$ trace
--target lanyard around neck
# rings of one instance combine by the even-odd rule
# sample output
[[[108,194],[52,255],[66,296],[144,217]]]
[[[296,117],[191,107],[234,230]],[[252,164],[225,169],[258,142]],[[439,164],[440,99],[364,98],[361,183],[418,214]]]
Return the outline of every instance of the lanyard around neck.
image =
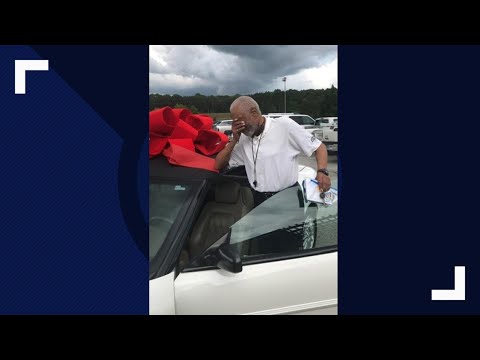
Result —
[[[257,187],[257,183],[256,178],[257,178],[256,173],[256,164],[258,157],[258,153],[261,141],[261,138],[262,140],[264,134],[262,133],[260,137],[259,138],[256,154],[254,154],[253,139],[252,137],[252,156],[254,164],[254,179],[253,183],[254,187]]]

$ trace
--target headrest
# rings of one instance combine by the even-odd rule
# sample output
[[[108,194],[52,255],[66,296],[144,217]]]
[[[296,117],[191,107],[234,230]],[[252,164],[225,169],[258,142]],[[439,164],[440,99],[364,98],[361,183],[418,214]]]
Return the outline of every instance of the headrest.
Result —
[[[237,202],[239,196],[240,186],[238,183],[229,181],[217,184],[215,191],[215,201],[218,203],[228,203],[232,204]]]

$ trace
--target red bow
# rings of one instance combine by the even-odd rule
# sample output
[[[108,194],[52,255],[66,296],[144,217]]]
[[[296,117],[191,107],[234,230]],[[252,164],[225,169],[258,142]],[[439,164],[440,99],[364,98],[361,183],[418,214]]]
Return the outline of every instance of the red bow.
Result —
[[[186,109],[172,109],[168,106],[163,108],[154,110],[149,113],[149,157],[152,158],[161,154],[166,157],[171,164],[190,167],[206,169],[211,171],[218,172],[214,167],[215,159],[208,157],[217,153],[223,149],[228,141],[228,137],[224,134],[220,132],[212,130],[213,120],[207,115],[201,115],[191,114],[190,110]]]

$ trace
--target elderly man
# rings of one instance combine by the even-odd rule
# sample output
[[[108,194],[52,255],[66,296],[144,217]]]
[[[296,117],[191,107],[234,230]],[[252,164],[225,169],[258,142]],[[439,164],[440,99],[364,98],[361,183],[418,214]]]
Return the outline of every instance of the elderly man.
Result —
[[[321,191],[329,191],[331,183],[327,169],[327,163],[328,159],[326,147],[322,143],[294,121],[287,117],[271,118],[263,116],[256,101],[249,96],[240,96],[231,104],[230,111],[233,121],[232,127],[233,139],[222,151],[217,154],[215,166],[219,170],[224,168],[228,163],[232,166],[245,165],[247,176],[253,191],[256,206],[274,194],[289,187],[296,185],[298,176],[298,155],[302,153],[309,157],[315,152],[317,167],[317,180]]]

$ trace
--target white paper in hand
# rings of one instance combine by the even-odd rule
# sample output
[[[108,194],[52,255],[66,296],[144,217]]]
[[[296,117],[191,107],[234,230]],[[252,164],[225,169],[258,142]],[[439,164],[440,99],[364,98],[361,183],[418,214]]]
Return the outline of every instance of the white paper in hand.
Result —
[[[322,199],[320,196],[320,190],[318,186],[318,181],[311,179],[305,179],[303,182],[303,188],[305,196],[306,201],[318,203],[326,205],[331,205],[338,200],[338,193],[336,189],[332,188],[328,191],[324,193],[326,198]]]

